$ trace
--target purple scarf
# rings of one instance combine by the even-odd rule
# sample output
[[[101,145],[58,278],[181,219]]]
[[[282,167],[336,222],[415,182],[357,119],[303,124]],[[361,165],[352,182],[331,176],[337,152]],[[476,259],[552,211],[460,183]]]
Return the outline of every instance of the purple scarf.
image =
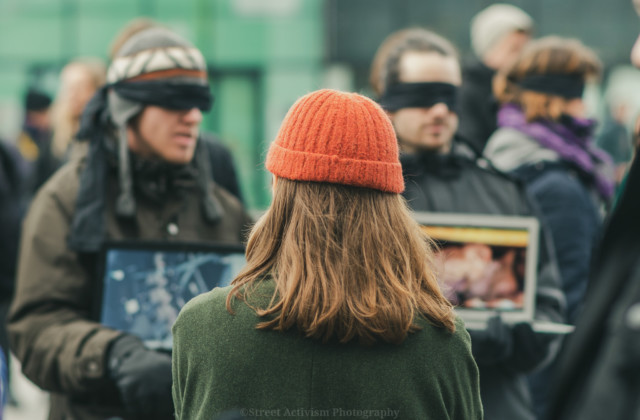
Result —
[[[512,104],[506,104],[501,107],[498,113],[497,122],[499,127],[508,127],[518,130],[539,143],[543,147],[555,151],[565,161],[572,163],[584,172],[592,176],[598,193],[605,201],[610,199],[613,195],[615,186],[612,176],[613,172],[612,160],[608,154],[594,146],[592,140],[592,135],[595,122],[589,119],[570,117],[563,117],[562,122],[539,119],[531,122],[527,122],[524,114],[519,106]]]

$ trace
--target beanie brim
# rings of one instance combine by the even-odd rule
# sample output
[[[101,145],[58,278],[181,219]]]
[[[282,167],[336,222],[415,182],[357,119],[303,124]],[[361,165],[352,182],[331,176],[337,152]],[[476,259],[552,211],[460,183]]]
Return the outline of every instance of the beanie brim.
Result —
[[[402,193],[404,189],[404,183],[402,175],[402,168],[400,162],[386,162],[352,159],[329,155],[297,151],[283,148],[274,142],[270,147],[265,164],[266,168],[274,175],[287,179],[303,181],[326,182],[374,189],[391,193]]]

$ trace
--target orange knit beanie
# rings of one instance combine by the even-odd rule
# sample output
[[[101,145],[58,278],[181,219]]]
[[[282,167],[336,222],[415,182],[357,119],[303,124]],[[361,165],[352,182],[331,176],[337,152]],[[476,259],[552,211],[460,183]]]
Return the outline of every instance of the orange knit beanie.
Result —
[[[361,95],[324,89],[309,94],[301,98],[292,106],[284,120],[275,141],[271,144],[266,161],[266,168],[274,175],[291,180],[323,182],[370,188],[392,193],[401,193],[404,189],[404,184],[397,143],[393,127],[385,112],[373,101]]]

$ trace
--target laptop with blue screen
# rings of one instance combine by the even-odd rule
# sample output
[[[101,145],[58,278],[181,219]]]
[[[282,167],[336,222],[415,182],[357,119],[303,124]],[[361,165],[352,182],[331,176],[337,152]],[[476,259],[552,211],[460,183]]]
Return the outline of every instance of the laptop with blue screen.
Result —
[[[226,287],[246,264],[244,246],[215,243],[139,242],[114,242],[105,243],[100,256],[100,286],[97,293],[96,318],[106,326],[133,334],[141,338],[148,348],[170,351],[172,346],[171,328],[181,308],[193,297],[217,287]]]

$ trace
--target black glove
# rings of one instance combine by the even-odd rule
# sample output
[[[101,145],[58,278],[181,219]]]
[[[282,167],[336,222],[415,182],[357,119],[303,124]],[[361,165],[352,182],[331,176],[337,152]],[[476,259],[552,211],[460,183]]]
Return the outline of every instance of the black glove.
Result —
[[[507,359],[512,354],[513,348],[513,342],[511,328],[503,322],[500,316],[496,315],[489,319],[485,330],[468,330],[471,338],[472,353],[478,365],[492,365],[500,363]]]
[[[138,419],[173,419],[174,412],[171,389],[172,383],[171,356],[147,349],[139,338],[129,335],[123,335],[112,344],[108,354],[108,361],[109,375],[116,385],[126,410]]]
[[[513,347],[514,349],[513,353],[507,362],[508,367],[512,370],[519,373],[526,373],[534,369],[547,358],[551,347],[550,346],[552,341],[561,339],[557,334],[539,333],[534,331],[531,324],[527,322],[521,322],[512,326]]]

